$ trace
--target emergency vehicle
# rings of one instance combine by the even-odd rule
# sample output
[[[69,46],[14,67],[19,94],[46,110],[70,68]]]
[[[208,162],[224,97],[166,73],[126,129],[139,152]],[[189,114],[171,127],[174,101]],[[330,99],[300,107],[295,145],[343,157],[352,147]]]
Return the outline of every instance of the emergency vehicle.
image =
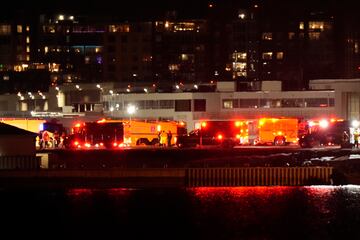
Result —
[[[182,147],[190,147],[204,145],[217,145],[225,147],[232,147],[238,145],[263,145],[267,144],[272,145],[283,145],[293,143],[297,143],[298,139],[298,119],[294,118],[259,118],[261,119],[241,120],[220,120],[202,121],[196,124],[195,130],[186,135],[179,138],[177,146]]]
[[[341,119],[334,119],[336,118],[328,119],[315,119],[304,121],[302,124],[305,131],[300,137],[299,142],[300,146],[304,148],[310,148],[320,146],[328,146],[339,145],[343,147],[348,147],[352,145],[353,133],[353,129],[348,121]]]
[[[281,145],[296,144],[298,141],[298,118],[261,118],[258,119],[246,121],[246,125],[248,126],[248,143],[251,145]]]
[[[163,130],[167,133],[170,131],[172,135],[171,142],[172,145],[176,143],[178,136],[186,133],[186,128],[184,122],[170,121],[146,121],[134,120],[130,121],[124,120],[119,120],[103,119],[96,122],[86,123],[79,123],[75,125],[72,131],[73,133],[70,138],[68,146],[72,147],[76,146],[76,148],[89,148],[94,147],[99,148],[104,147],[109,148],[129,146],[159,145],[159,135]]]
[[[242,121],[236,120],[204,120],[195,124],[195,129],[188,134],[179,136],[177,143],[177,147],[193,147],[207,145],[216,145],[224,147],[232,147],[239,144],[242,136],[241,131],[243,125]],[[242,135],[245,136],[246,134]]]

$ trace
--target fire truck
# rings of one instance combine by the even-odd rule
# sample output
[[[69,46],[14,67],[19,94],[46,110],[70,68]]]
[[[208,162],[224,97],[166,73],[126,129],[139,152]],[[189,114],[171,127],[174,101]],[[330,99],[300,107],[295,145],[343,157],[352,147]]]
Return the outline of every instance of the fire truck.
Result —
[[[111,120],[103,119],[96,122],[78,123],[73,127],[71,136],[69,138],[67,146],[74,148],[114,148],[130,146],[134,146],[159,145],[159,133],[162,131],[169,132],[169,130],[172,134],[171,144],[176,144],[178,135],[186,133],[185,123],[173,121],[144,121],[134,120],[130,121],[122,120]]]
[[[259,118],[261,119],[241,120],[203,121],[196,124],[195,130],[186,135],[182,136],[178,141],[178,147],[209,145],[217,145],[225,147],[233,147],[237,145],[284,145],[292,143],[297,143],[298,139],[298,119],[294,118]]]
[[[300,136],[299,143],[301,147],[305,148],[309,148],[321,146],[328,146],[339,145],[342,147],[349,147],[352,145],[353,133],[353,129],[348,121],[341,119],[337,119],[334,118],[330,119],[315,119],[304,121],[303,123],[305,132]]]
[[[239,145],[241,137],[241,128],[243,124],[242,121],[236,120],[209,120],[205,121],[201,121],[195,124],[195,129],[188,134],[179,136],[177,143],[177,147],[193,147],[207,145],[216,145],[224,147],[232,147],[236,145]]]
[[[281,145],[296,144],[298,141],[298,118],[259,118],[261,119],[250,120],[245,122],[248,130],[248,143],[251,145]]]

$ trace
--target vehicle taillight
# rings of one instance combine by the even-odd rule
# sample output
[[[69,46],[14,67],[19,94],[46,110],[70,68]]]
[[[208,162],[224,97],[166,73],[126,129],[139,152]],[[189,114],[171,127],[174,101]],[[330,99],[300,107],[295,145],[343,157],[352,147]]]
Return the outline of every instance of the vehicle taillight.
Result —
[[[84,146],[88,148],[92,147],[91,146],[91,144],[89,143],[85,143]]]
[[[73,144],[75,145],[73,146],[78,146],[79,144],[78,140],[77,142],[76,140]]]
[[[223,138],[224,137],[220,134],[218,134],[217,138],[218,140],[222,140]]]
[[[118,146],[118,145],[115,141],[113,144],[114,147]]]

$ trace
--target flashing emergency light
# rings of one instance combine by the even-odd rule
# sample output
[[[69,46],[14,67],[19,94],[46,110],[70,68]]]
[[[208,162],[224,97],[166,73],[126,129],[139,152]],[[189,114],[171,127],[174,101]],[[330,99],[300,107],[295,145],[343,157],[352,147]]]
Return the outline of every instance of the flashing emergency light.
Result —
[[[357,120],[353,120],[351,124],[353,126],[351,127],[358,128],[360,126],[360,122]]]
[[[309,121],[308,125],[310,126],[308,127],[312,127],[316,125],[315,124],[313,121]]]
[[[329,126],[329,122],[326,120],[324,119],[319,121],[319,126],[322,128],[327,128]]]

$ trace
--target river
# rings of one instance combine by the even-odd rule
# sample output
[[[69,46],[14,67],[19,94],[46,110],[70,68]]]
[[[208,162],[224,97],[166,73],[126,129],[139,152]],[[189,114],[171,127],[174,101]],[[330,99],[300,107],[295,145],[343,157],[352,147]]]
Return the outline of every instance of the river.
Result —
[[[277,187],[237,187],[215,188],[174,188],[132,189],[122,188],[100,189],[81,189],[77,188],[63,189],[4,189],[0,190],[1,234],[13,240],[22,237],[38,239],[148,239],[351,239],[359,239],[360,219],[360,186],[352,185],[342,186]]]

